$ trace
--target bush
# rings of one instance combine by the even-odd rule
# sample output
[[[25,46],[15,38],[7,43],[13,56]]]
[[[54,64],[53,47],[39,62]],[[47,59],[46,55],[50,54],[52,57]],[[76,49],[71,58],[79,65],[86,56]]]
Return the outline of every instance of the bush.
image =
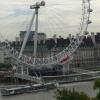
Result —
[[[57,100],[91,100],[90,97],[83,92],[80,92],[80,93],[76,91],[73,89],[74,90],[62,89],[63,90],[58,89],[55,94],[56,94],[55,97]]]
[[[100,100],[100,79],[97,79],[94,84],[94,87],[92,88],[99,90],[96,96],[96,99],[99,100]]]

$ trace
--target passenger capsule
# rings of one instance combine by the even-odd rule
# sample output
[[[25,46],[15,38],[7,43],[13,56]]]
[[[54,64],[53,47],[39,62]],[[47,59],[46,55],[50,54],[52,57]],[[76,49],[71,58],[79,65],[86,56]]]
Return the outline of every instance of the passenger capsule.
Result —
[[[89,9],[86,11],[91,12],[93,11],[93,9]]]
[[[89,20],[88,19],[87,24],[91,24],[92,22],[93,21]]]
[[[34,9],[34,5],[32,5],[31,4],[30,9]]]
[[[41,1],[41,6],[45,6],[45,1]]]
[[[90,32],[86,31],[85,30],[84,35],[88,35],[89,33]]]
[[[92,0],[87,0],[89,2]]]

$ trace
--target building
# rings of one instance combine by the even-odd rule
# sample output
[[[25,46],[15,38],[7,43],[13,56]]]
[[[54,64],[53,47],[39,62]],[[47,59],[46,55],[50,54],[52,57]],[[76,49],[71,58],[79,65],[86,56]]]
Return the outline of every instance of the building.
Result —
[[[0,63],[4,63],[4,53],[1,49],[0,52]]]
[[[0,63],[8,64],[12,63],[11,62],[10,56],[6,50],[2,49],[0,49]]]
[[[82,67],[91,65],[95,66],[93,65],[99,65],[100,63],[100,34],[99,32],[95,35],[92,31],[91,35],[90,35],[86,37],[84,37],[83,41],[79,47],[74,53],[73,56],[73,60],[71,62],[71,66],[77,66],[75,67],[79,66]],[[41,32],[40,36],[39,41],[40,39],[40,43],[38,44],[37,51],[37,57],[41,57],[39,58],[51,56],[58,54],[60,52],[69,45],[72,38],[70,34],[69,37],[65,39],[63,38],[57,38],[56,36],[52,37],[54,38],[46,39],[44,43],[43,40],[46,37],[45,34],[42,34]],[[28,55],[33,57],[34,45],[33,41],[31,41],[30,41],[28,45],[27,43],[25,50],[24,49],[24,54]],[[13,47],[19,51],[20,51],[21,47],[21,43],[20,45],[19,41],[15,41],[17,42],[13,42],[12,45]],[[3,54],[1,53],[0,52],[1,58],[0,57],[2,63],[3,62],[4,62]],[[7,59],[9,58],[6,58],[6,62],[8,61]],[[23,36],[21,35],[21,37],[25,37]],[[31,40],[31,38],[29,39]]]
[[[41,40],[45,40],[46,38],[46,34],[44,33],[37,33],[38,36],[37,39],[39,43]],[[29,38],[28,36],[28,41],[34,41],[35,32],[34,31],[30,31]],[[26,31],[20,31],[20,41],[22,42],[23,41],[26,34]]]

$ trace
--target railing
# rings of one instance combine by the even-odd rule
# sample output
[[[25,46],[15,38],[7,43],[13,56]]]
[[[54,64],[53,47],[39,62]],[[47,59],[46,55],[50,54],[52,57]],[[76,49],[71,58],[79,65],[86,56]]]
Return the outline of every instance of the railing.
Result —
[[[66,82],[67,83],[74,82],[72,83],[77,82],[85,81],[92,80],[100,78],[100,71],[95,71],[97,72],[93,71],[95,72],[90,72],[78,74],[65,75],[51,76],[43,76],[42,78],[45,80],[52,79],[53,80],[57,80],[59,82]]]
[[[41,78],[28,75],[16,73],[12,76],[15,77],[27,80],[39,83],[41,82]]]
[[[83,73],[94,72],[94,71],[87,70],[78,68],[70,68],[71,71],[79,73]]]

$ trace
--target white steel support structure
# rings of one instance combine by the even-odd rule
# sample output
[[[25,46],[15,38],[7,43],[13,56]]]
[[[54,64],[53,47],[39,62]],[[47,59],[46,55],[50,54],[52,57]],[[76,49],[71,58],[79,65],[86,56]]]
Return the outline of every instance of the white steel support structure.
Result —
[[[37,12],[34,12],[32,18],[30,22],[30,24],[28,28],[27,32],[24,39],[21,50],[20,49],[19,57],[17,58],[19,58],[23,55],[23,51],[24,51],[26,45],[30,32],[31,29],[35,18],[35,13]]]
[[[37,47],[38,35],[38,11],[39,7],[36,7],[35,11],[36,13],[36,18],[35,29],[34,42],[34,60],[37,56]]]
[[[25,55],[22,54],[26,44],[28,36],[30,32],[31,26],[32,28],[32,23],[33,23],[32,21],[34,21],[34,17],[33,17],[31,22],[24,40],[21,50],[18,56],[18,53],[14,48],[10,47],[9,47],[9,43],[8,43],[5,45],[3,46],[7,49],[10,49],[7,51],[11,52],[9,53],[13,52],[12,57],[17,60],[21,63],[23,63],[27,65],[29,67],[34,67],[44,65],[42,66],[46,65],[50,65],[58,63],[61,63],[63,59],[67,58],[68,57],[67,61],[69,60],[73,53],[78,47],[81,43],[84,36],[85,35],[89,34],[88,33],[87,29],[89,24],[91,24],[91,22],[89,18],[90,18],[90,14],[93,10],[90,7],[90,0],[81,0],[83,1],[82,4],[83,2],[82,9],[82,17],[79,30],[78,35],[74,41],[73,39],[68,47],[67,47],[62,51],[58,54],[47,58],[36,58],[38,57],[31,58],[31,59],[31,63],[27,63],[27,61],[23,60],[27,57],[27,59],[30,59],[30,57],[29,57]],[[37,44],[37,34],[36,34],[38,31],[38,12],[37,15],[36,20],[37,20],[35,24],[35,35],[36,33],[35,38],[36,36],[35,40],[36,39],[34,42],[35,42],[34,46],[35,44],[34,51],[36,57]],[[31,9],[35,9],[35,13],[33,14],[35,17],[36,13],[36,9],[37,10],[41,7],[39,6],[44,6],[45,4],[45,2],[38,2],[34,5],[30,6]],[[11,48],[13,49],[11,49],[9,48]]]
[[[12,47],[10,45],[8,41],[4,41],[6,42],[3,44],[1,44],[2,48],[7,50],[12,58],[18,63],[22,64],[23,66],[24,64],[28,67],[32,68],[38,66],[50,65],[58,63],[57,64],[61,63],[59,64],[61,64],[66,60],[67,62],[67,64],[72,55],[74,51],[78,48],[81,43],[84,36],[85,35],[87,35],[88,34],[87,29],[89,24],[91,24],[90,18],[90,14],[93,10],[90,7],[90,0],[81,0],[83,1],[82,4],[83,2],[82,7],[82,16],[81,20],[80,27],[78,34],[79,35],[76,39],[71,41],[70,45],[67,47],[62,51],[58,54],[50,57],[44,58],[37,58],[36,54],[37,48],[37,40],[38,24],[38,10],[41,6],[45,6],[45,2],[44,1],[38,2],[35,3],[37,4],[30,6],[30,9],[35,9],[34,13],[30,22],[30,24],[25,37],[23,43],[20,53],[17,52],[19,51],[17,51]],[[30,33],[35,17],[36,14],[35,30],[34,48],[34,58],[31,58],[23,54],[24,49],[26,45],[28,37]],[[25,60],[27,57],[28,61],[30,58],[30,63],[29,63]],[[27,76],[27,77],[27,79],[29,79],[31,78]],[[34,78],[32,78],[32,80],[37,80]],[[21,65],[16,64],[19,66]],[[21,77],[20,74],[19,77]],[[24,77],[22,78],[25,78],[26,76]],[[17,73],[16,75],[18,76]]]
[[[23,52],[24,50],[28,39],[32,26],[36,15],[35,29],[34,42],[34,58],[36,58],[37,44],[37,40],[38,26],[38,10],[40,7],[41,6],[45,6],[45,2],[43,1],[40,2],[36,2],[36,4],[35,5],[31,5],[30,8],[31,9],[35,9],[34,14],[33,12],[32,20],[31,18],[30,24],[28,28],[27,32],[24,39],[21,50],[20,49],[19,57],[17,58],[20,58],[23,54]]]
[[[9,43],[7,41],[6,44],[5,43],[4,48],[9,49],[9,51],[8,49],[9,53],[14,52],[11,54],[13,58],[17,60],[21,63],[23,63],[27,65],[29,67],[34,67],[44,65],[42,66],[46,65],[50,65],[58,63],[58,64],[60,63],[61,65],[62,60],[65,60],[65,58],[68,58],[67,61],[69,60],[73,53],[78,47],[81,43],[83,38],[85,37],[83,36],[88,34],[88,33],[87,29],[89,24],[91,24],[90,18],[90,14],[93,10],[90,7],[90,0],[81,0],[83,1],[82,4],[82,16],[79,30],[78,35],[75,40],[72,40],[68,47],[67,47],[62,51],[58,54],[50,57],[44,58],[38,58],[36,57],[37,43],[37,34],[36,34],[38,31],[38,13],[38,11],[36,15],[36,11],[42,6],[45,6],[45,2],[44,1],[38,2],[35,3],[37,4],[30,6],[30,9],[35,9],[35,11],[33,15],[32,22],[31,20],[30,25],[29,27],[23,43],[21,50],[18,56],[18,52],[14,49],[15,48],[9,47]],[[34,49],[34,53],[35,57],[30,59],[32,60],[30,62],[32,63],[26,63],[28,62],[24,60],[25,58],[29,59],[31,58],[23,54],[23,52],[24,48],[25,48],[29,33],[33,23],[35,15],[37,16],[36,19],[35,28],[35,38],[36,36],[34,43],[35,41],[34,45],[35,45]],[[13,49],[10,49],[11,48]]]
[[[21,73],[23,76],[24,72],[24,66],[22,64],[21,69]]]

